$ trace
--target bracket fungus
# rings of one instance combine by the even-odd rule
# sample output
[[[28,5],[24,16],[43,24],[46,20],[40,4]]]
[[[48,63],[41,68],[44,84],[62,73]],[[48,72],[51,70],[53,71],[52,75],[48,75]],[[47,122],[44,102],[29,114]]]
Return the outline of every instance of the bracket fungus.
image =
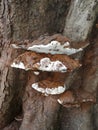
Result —
[[[33,73],[37,76],[38,75],[40,75],[40,71],[42,72],[44,71],[48,73],[53,73],[51,74],[55,73],[54,75],[50,76],[52,75],[47,74],[47,75],[46,79],[43,79],[39,81],[38,80],[32,83],[32,88],[41,93],[45,95],[54,95],[64,93],[66,89],[65,81],[66,75],[64,78],[64,74],[67,73],[69,73],[76,69],[77,67],[78,69],[81,65],[78,61],[78,60],[73,59],[68,55],[71,55],[78,52],[83,50],[84,47],[78,48],[72,48],[70,42],[66,37],[59,34],[54,34],[56,35],[48,36],[44,36],[39,38],[31,43],[27,42],[29,41],[23,42],[22,42],[19,44],[12,44],[13,48],[19,49],[17,48],[24,49],[26,52],[20,55],[15,59],[11,65],[11,67],[27,70],[26,71],[30,70],[35,72]],[[58,78],[56,79],[56,74],[57,72],[58,74]],[[59,77],[59,80],[57,80],[58,79]]]
[[[56,81],[49,79],[45,79],[47,80],[43,80],[32,84],[32,88],[39,92],[40,92],[47,96],[48,95],[55,95],[63,93],[66,89],[65,83],[62,81]]]
[[[15,59],[11,65],[11,67],[13,67],[26,70],[42,71],[55,72],[65,72],[69,71],[68,72],[72,71],[76,68],[80,67],[81,65],[78,61],[73,59],[66,55],[54,54],[56,55],[47,54],[41,53],[43,54],[32,52],[26,52],[20,55]]]
[[[94,95],[91,95],[93,94],[82,89],[77,89],[75,90],[68,90],[66,91],[58,97],[57,102],[58,100],[58,103],[65,107],[79,107],[84,103],[95,103],[96,101],[96,99]]]
[[[83,47],[83,45],[80,47],[73,48],[70,43],[70,40],[64,36],[63,36],[60,34],[54,34],[56,35],[48,36],[43,36],[34,41],[29,44],[28,45],[28,41],[23,42],[25,43],[22,42],[18,44],[12,44],[12,47],[18,49],[18,48],[26,50],[35,52],[40,53],[51,54],[53,55],[58,54],[62,54],[71,55],[81,51],[84,51],[82,50],[90,44],[88,44],[86,43]]]

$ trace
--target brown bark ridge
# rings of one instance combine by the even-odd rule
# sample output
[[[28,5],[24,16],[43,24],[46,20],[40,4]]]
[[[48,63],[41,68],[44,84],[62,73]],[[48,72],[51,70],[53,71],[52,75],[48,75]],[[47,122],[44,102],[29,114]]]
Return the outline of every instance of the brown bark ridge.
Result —
[[[24,115],[23,119],[22,124],[19,130],[46,130],[55,129],[57,130],[58,128],[58,117],[59,107],[60,107],[55,98],[54,98],[50,96],[47,97],[31,88],[31,87],[31,83],[36,82],[34,80],[35,75],[34,77],[33,75],[31,76],[30,77],[31,82],[30,84],[30,80],[28,83],[28,86],[27,86],[25,94],[24,103],[23,107]],[[41,76],[41,79],[44,78],[48,77],[48,75],[47,75],[44,77]],[[36,77],[37,79],[38,81],[38,77]]]
[[[24,94],[23,93],[25,87],[24,86],[26,80],[24,80],[25,78],[25,72],[23,71],[22,70],[21,74],[19,70],[14,70],[10,67],[10,63],[13,58],[17,54],[17,50],[16,52],[12,49],[10,47],[10,42],[7,43],[9,44],[5,44],[3,49],[2,50],[1,56],[0,59],[0,128],[4,127],[6,124],[11,122],[14,118],[21,110],[22,97],[20,97]]]
[[[92,1],[94,2],[91,6],[91,2],[89,1],[88,0],[86,4],[85,2],[87,1],[78,1],[74,0],[71,5],[70,10],[67,16],[65,26],[64,35],[66,35],[74,41],[83,41],[87,39],[88,38],[88,34],[91,33],[90,38],[89,36],[90,40],[92,37],[93,39],[89,48],[85,51],[84,56],[82,54],[82,68],[79,74],[78,74],[80,78],[80,82],[77,83],[78,76],[71,86],[73,88],[79,87],[79,85],[80,83],[80,87],[84,89],[89,92],[92,92],[92,95],[97,95],[98,83],[97,81],[98,77],[98,71],[97,67],[98,61],[97,59],[98,55],[98,45],[96,41],[93,40],[96,39],[96,33],[97,33],[95,28],[94,26],[97,24],[93,22],[95,21],[97,15],[95,10],[97,5],[98,5],[97,3],[98,1]],[[96,109],[97,109],[97,104],[93,106],[89,104],[85,104],[81,109],[77,109],[77,108],[67,110],[64,108],[62,108],[62,116],[61,129],[65,129],[69,130],[73,129],[74,130],[78,129],[83,130],[91,130],[95,129],[96,130],[98,129],[97,122],[98,122],[97,113],[98,113]],[[83,15],[84,13],[82,12],[89,11],[87,10],[91,11],[90,15],[85,13],[85,15]],[[91,32],[92,28],[93,27],[93,32]],[[87,19],[91,17],[92,17],[92,19]],[[85,16],[86,14],[86,18]],[[90,17],[88,17],[89,15]],[[69,114],[68,112],[69,110]],[[95,8],[92,8],[93,7]]]
[[[85,104],[81,107],[83,108],[74,108],[68,109],[62,108],[60,118],[61,116],[61,130],[79,130],[77,129],[84,130],[93,130],[93,125],[91,112],[93,111],[92,107],[88,104]]]
[[[20,39],[20,40],[33,38],[38,37],[38,36],[48,32],[49,33],[53,33],[59,31],[57,32],[62,32],[64,25],[65,18],[68,7],[69,7],[70,1],[66,0],[60,0],[62,1],[56,0],[53,1],[49,0],[50,1],[46,0],[39,1],[33,0],[27,0],[23,1],[17,0],[2,0],[2,7],[4,31],[5,38],[12,38],[16,40]]]
[[[82,105],[80,109],[76,108],[66,109],[64,107],[62,108],[60,118],[61,116],[61,128],[62,130],[65,129],[69,130],[73,129],[74,130],[78,129],[83,130],[91,130],[95,129],[96,130],[98,129],[98,124],[97,126],[98,120],[98,110],[97,112],[98,106],[98,100],[95,105],[89,104],[87,103]],[[97,94],[98,86],[98,58],[98,45],[96,42],[95,44],[91,46],[87,52],[85,54],[85,58],[83,62],[83,66],[82,75],[81,75],[83,79],[82,79],[81,83],[80,88],[82,88],[88,92],[92,93],[93,97],[95,95],[97,101],[98,99],[98,92]],[[77,83],[73,83],[72,86],[72,88],[75,88],[77,84]],[[76,82],[78,80],[74,81]]]

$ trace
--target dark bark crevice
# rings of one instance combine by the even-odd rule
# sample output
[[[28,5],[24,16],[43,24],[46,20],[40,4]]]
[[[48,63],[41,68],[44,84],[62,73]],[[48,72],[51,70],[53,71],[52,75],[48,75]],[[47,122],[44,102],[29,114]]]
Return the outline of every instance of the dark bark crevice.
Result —
[[[13,59],[14,58],[20,53],[22,53],[20,49],[20,51],[16,50],[16,51],[11,48],[10,47],[10,43],[5,40],[10,39],[19,40],[30,39],[34,39],[40,35],[41,35],[47,32],[52,33],[53,33],[64,27],[60,27],[65,19],[63,16],[67,9],[68,5],[66,5],[67,0],[62,0],[62,2],[58,0],[52,1],[42,0],[44,1],[24,0],[2,0],[1,3],[0,9],[2,10],[1,13],[1,17],[2,29],[0,30],[2,35],[3,35],[3,40],[4,42],[1,41],[0,48],[1,52],[0,63],[0,84],[1,82],[0,90],[1,88],[0,95],[1,99],[0,101],[1,107],[0,120],[1,120],[0,124],[0,128],[4,127],[6,125],[11,122],[17,114],[20,110],[21,106],[21,100],[25,87],[26,77],[24,72],[19,70],[15,70],[10,68],[10,64]],[[61,25],[57,25],[57,24],[61,21]],[[55,25],[58,27],[56,31],[56,29]],[[62,11],[60,13],[60,11],[62,7]],[[11,107],[14,105],[16,107]],[[52,11],[51,9],[52,6]]]
[[[1,54],[0,61],[0,73],[1,71],[0,76],[0,129],[5,126],[5,125],[9,123],[14,119],[15,115],[20,112],[22,101],[22,97],[21,97],[23,94],[25,87],[24,85],[26,80],[24,80],[25,78],[25,71],[21,72],[18,70],[13,70],[10,66],[10,64],[12,60],[15,56],[16,54],[17,56],[17,50],[15,55],[15,51],[11,48],[10,47],[10,42],[6,42],[9,44],[5,44]]]

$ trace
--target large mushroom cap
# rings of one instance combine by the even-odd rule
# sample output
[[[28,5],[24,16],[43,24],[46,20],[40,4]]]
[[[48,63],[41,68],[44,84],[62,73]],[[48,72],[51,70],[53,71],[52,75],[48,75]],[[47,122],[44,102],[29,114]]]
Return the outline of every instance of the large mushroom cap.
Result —
[[[66,89],[65,83],[62,81],[55,81],[48,78],[48,79],[37,82],[32,84],[32,88],[39,92],[44,94],[47,95],[55,95],[63,93]]]
[[[20,55],[15,59],[11,65],[11,67],[20,68],[20,69],[29,70],[38,70],[52,72],[50,71],[55,72],[64,72],[71,71],[75,69],[80,66],[79,62],[76,60],[71,59],[69,56],[65,55],[61,55],[57,54],[57,55],[44,54],[40,54],[32,52],[28,52],[24,53]]]
[[[83,49],[82,47],[75,49],[77,48],[73,48],[71,47],[69,39],[64,36],[63,36],[60,34],[54,34],[56,35],[48,36],[43,36],[34,41],[30,43],[28,42],[20,43],[19,45],[15,44],[13,44],[11,45],[15,48],[21,48],[27,50],[34,51],[32,52],[44,53],[48,54],[48,53],[53,55],[56,54],[64,54],[71,55],[78,52],[83,50]]]

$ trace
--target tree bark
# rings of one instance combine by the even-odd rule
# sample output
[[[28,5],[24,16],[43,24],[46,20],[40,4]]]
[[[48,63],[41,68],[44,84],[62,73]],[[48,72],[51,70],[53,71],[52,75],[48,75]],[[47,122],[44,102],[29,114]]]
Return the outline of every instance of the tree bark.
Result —
[[[61,117],[61,130],[79,130],[77,129],[82,130],[93,130],[93,125],[92,116],[91,114],[93,109],[90,107],[92,106],[90,106],[86,104],[87,105],[83,105],[82,108],[76,108],[68,109],[62,108]]]
[[[68,37],[74,41],[85,41],[90,33],[92,29],[93,24],[96,18],[96,10],[98,2],[98,1],[94,0],[95,1],[89,0],[88,1],[82,0],[74,0],[71,2],[71,6],[66,19],[64,31],[64,35],[68,36]]]
[[[23,71],[22,70],[21,74],[19,70],[14,70],[10,67],[10,63],[13,58],[14,56],[15,58],[15,53],[16,53],[17,55],[17,51],[12,51],[14,50],[10,48],[10,44],[9,43],[6,45],[4,45],[4,50],[2,50],[0,61],[0,129],[6,125],[6,124],[11,122],[17,114],[21,111],[21,106],[22,100],[21,96],[23,95],[25,80],[26,82],[25,76],[25,72]]]
[[[92,1],[88,0],[88,1],[75,0],[71,2],[71,5],[66,19],[64,31],[64,35],[68,36],[68,37],[74,41],[85,41],[88,37],[90,40],[93,36],[93,40],[91,40],[90,46],[85,52],[83,56],[82,54],[82,69],[78,75],[81,77],[80,80],[80,87],[84,89],[89,92],[91,92],[96,95],[97,95],[98,83],[96,79],[98,78],[98,72],[97,65],[98,63],[96,59],[98,56],[98,50],[97,43],[94,41],[98,36],[96,36],[96,29],[94,26],[95,23],[94,22],[96,19],[96,8],[98,8],[98,1]],[[73,129],[88,130],[93,130],[93,129],[97,130],[97,127],[93,127],[97,125],[97,116],[96,114],[96,119],[91,116],[98,112],[95,112],[96,110],[97,105],[94,106],[96,106],[94,110],[94,108],[91,104],[90,106],[86,105],[89,107],[84,107],[84,109],[83,110],[75,109],[67,110],[67,116],[66,114],[66,110],[63,109],[63,111],[61,127],[62,130],[65,129],[69,130]],[[74,85],[78,85],[75,82],[77,82],[77,77],[75,81],[74,83],[73,81],[72,88],[76,86]],[[93,119],[96,123],[93,124]],[[93,32],[91,31],[92,29],[93,26]],[[70,120],[65,120],[68,118]],[[76,87],[79,87],[79,83],[78,86]],[[94,43],[94,45],[91,44]],[[94,35],[95,33],[95,37]],[[90,36],[92,37],[89,37]],[[76,123],[77,122],[79,123]]]
[[[18,41],[29,39],[29,40],[33,40],[46,33],[52,34],[55,33],[62,33],[67,36],[74,41],[84,41],[88,38],[88,34],[91,33],[92,28],[95,23],[94,22],[96,18],[96,12],[95,8],[97,8],[97,0],[92,1],[92,0],[85,1],[79,0],[75,0],[71,1],[71,7],[70,4],[70,0],[26,0],[0,0],[0,9],[1,13],[0,22],[1,27],[0,28],[0,36],[1,40],[0,45],[0,129],[7,130],[67,130],[78,130],[76,129],[85,130],[93,130],[93,125],[92,116],[93,114],[93,120],[95,120],[95,130],[98,129],[97,121],[98,117],[97,110],[98,106],[97,104],[93,110],[93,106],[89,105],[85,106],[81,109],[79,108],[67,109],[59,105],[54,97],[51,96],[45,97],[39,93],[38,93],[32,89],[28,78],[34,80],[34,75],[30,74],[31,73],[26,73],[17,69],[11,69],[10,65],[13,59],[25,51],[19,50],[15,50],[11,48],[10,44],[13,43],[13,40]],[[85,50],[86,54],[80,55],[80,58],[83,63],[82,69],[70,76],[67,83],[71,88],[77,88],[81,87],[89,91],[94,93],[97,89],[97,66],[97,57],[98,53],[97,48],[97,41],[95,46],[94,44],[92,51],[92,45],[89,50]],[[18,122],[14,120],[17,115],[23,112],[23,117],[22,122]],[[3,128],[13,121],[15,121],[10,125],[4,129]],[[89,72],[87,68],[90,64]],[[91,67],[93,70],[92,72]],[[87,75],[84,74],[87,73]]]
[[[13,120],[14,120],[15,116],[20,113],[22,105],[22,101],[23,93],[25,89],[26,86],[25,86],[27,78],[25,73],[24,71],[16,70],[10,68],[10,64],[13,59],[19,54],[23,52],[16,50],[16,51],[11,48],[10,45],[13,42],[8,42],[8,40],[10,41],[11,39],[16,40],[34,39],[43,34],[48,32],[49,33],[62,32],[64,25],[65,18],[67,9],[69,5],[69,1],[68,3],[67,0],[60,0],[62,1],[53,0],[55,1],[47,0],[38,1],[34,0],[1,0],[0,2],[1,18],[1,20],[0,18],[2,24],[1,28],[1,34],[3,38],[3,42],[0,43],[0,49],[1,53],[0,58],[0,105],[0,129],[5,126]],[[38,99],[39,101],[40,99],[40,95]],[[9,129],[11,128],[10,126]]]

